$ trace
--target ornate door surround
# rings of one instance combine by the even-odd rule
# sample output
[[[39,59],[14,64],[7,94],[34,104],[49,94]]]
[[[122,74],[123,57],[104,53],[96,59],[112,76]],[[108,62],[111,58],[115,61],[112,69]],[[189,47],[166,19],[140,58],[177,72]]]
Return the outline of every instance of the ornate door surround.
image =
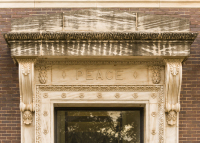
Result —
[[[162,21],[163,17],[135,13],[101,10],[81,10],[83,11],[72,13],[64,13],[46,16],[39,16],[12,21],[12,31],[3,35],[11,48],[11,55],[14,61],[19,67],[20,102],[21,120],[21,143],[37,143],[54,142],[54,107],[114,107],[144,107],[145,114],[144,117],[144,143],[178,143],[180,100],[180,94],[182,78],[182,62],[190,55],[190,46],[198,35],[189,31],[189,23],[187,19],[165,18],[174,21],[174,25],[155,25],[156,21]],[[149,22],[154,23],[154,25],[149,27]],[[44,23],[50,23],[46,26]],[[75,17],[72,20],[71,16]],[[32,31],[27,33],[28,30]]]

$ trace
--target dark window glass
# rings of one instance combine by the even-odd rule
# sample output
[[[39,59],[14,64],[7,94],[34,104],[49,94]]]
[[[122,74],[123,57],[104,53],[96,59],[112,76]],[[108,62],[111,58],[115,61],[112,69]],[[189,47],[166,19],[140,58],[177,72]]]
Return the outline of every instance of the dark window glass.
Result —
[[[143,109],[135,108],[64,108],[66,109],[60,108],[56,108],[55,122],[56,134],[56,143],[143,143]]]

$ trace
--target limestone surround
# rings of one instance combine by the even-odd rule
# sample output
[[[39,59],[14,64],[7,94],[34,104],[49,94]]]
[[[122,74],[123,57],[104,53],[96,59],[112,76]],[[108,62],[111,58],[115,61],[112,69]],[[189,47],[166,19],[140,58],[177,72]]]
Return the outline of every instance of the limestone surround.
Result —
[[[3,35],[11,49],[11,55],[19,68],[20,101],[21,121],[21,143],[54,143],[54,107],[144,107],[144,143],[179,143],[179,137],[180,92],[182,79],[182,63],[190,54],[190,46],[198,34],[189,32],[189,23],[187,19],[165,18],[161,16],[153,16],[136,13],[132,13],[103,10],[84,10],[77,13],[63,13],[45,16],[34,17],[16,20],[12,22],[12,31]],[[156,22],[166,20],[162,25]],[[25,32],[31,30],[30,32]]]

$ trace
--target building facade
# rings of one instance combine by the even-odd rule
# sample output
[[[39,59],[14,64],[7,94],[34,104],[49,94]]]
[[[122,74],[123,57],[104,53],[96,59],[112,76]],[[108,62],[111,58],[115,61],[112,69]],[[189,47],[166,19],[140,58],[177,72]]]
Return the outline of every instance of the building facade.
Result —
[[[97,137],[101,138],[95,142],[105,142],[109,140],[125,142],[142,142],[146,143],[159,142],[171,142],[178,143],[199,142],[199,127],[200,121],[198,116],[200,106],[199,101],[199,72],[199,49],[199,15],[200,11],[198,1],[183,2],[173,1],[148,1],[144,3],[133,1],[119,2],[97,1],[93,2],[83,1],[79,2],[63,1],[59,3],[51,1],[33,1],[15,2],[1,1],[0,18],[1,74],[1,81],[0,139],[1,143],[30,142],[69,142],[78,141],[79,130],[74,132],[78,134],[71,135],[68,128],[79,126],[81,131],[89,132],[93,140]],[[72,126],[74,122],[66,121],[79,116],[83,118],[75,122],[80,122],[89,115],[99,117],[92,122],[99,123],[102,118],[107,119],[110,127],[102,129],[98,123],[91,127],[96,131],[84,130],[90,123],[85,126],[81,124]],[[117,128],[119,123],[121,129],[114,130],[112,136],[103,138],[96,134],[97,130],[102,133],[111,133],[110,126]],[[136,130],[126,130],[131,124]],[[128,121],[128,117],[134,118],[134,121]],[[119,120],[113,120],[120,115]],[[77,116],[77,111],[82,115]]]

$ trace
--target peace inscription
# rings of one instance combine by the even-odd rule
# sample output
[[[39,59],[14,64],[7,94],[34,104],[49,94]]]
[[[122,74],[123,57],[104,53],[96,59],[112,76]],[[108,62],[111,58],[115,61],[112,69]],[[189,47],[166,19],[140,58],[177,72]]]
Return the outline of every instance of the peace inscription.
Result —
[[[90,65],[75,65],[65,66],[59,65],[55,65],[53,66],[52,67],[52,76],[51,83],[54,84],[59,84],[70,85],[74,84],[75,85],[82,85],[80,84],[88,85],[92,84],[93,85],[103,85],[124,84],[148,84],[149,82],[149,71],[148,66],[142,65]]]

